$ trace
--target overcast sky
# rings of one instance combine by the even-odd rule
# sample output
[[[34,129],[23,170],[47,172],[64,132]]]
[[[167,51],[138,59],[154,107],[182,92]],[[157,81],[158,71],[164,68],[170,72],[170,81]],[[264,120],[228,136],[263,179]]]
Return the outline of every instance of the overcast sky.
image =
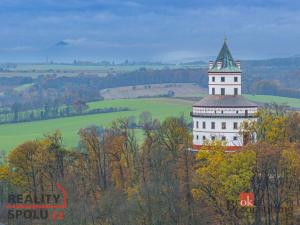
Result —
[[[184,61],[202,59],[209,59],[217,54],[221,47],[225,34],[228,39],[228,43],[234,57],[238,59],[254,59],[300,55],[300,0],[191,0],[61,0],[0,0],[0,61],[45,61],[46,59],[58,61],[70,61],[74,59],[87,60],[113,60],[118,61],[126,59],[140,61],[144,60],[157,61]]]

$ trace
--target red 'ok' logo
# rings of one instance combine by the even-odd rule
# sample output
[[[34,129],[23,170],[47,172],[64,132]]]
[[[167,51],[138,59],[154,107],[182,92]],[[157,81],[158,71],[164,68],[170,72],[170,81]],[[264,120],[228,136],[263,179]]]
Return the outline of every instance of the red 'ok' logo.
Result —
[[[253,207],[254,205],[254,193],[250,192],[248,193],[240,193],[240,205],[243,207]]]

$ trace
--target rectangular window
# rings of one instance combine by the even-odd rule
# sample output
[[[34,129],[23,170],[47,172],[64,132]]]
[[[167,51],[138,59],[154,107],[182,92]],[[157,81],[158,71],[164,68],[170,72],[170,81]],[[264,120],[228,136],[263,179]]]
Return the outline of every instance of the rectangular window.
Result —
[[[215,88],[212,88],[212,95],[215,95]]]
[[[233,123],[233,128],[236,129],[238,129],[238,123],[236,122]]]
[[[211,122],[211,129],[215,129],[215,122]]]
[[[199,136],[197,134],[196,137],[197,141],[199,138]]]
[[[215,140],[215,136],[211,136],[211,140],[214,141]]]
[[[238,95],[238,88],[234,88],[234,95]]]
[[[199,128],[199,123],[200,122],[196,121],[196,128]]]
[[[222,141],[225,141],[226,139],[226,137],[224,136],[222,136]]]
[[[215,77],[212,77],[212,82],[215,82]]]
[[[204,142],[206,140],[206,136],[203,136],[202,139]]]
[[[222,122],[222,129],[226,129],[226,122]]]
[[[221,82],[225,82],[225,77],[221,77]]]
[[[234,77],[234,82],[238,82],[238,77]]]
[[[202,128],[205,129],[206,129],[206,124],[203,120],[202,124]]]
[[[225,95],[225,88],[221,88],[221,95]]]
[[[238,139],[237,136],[234,136],[233,139],[235,141],[239,140]]]

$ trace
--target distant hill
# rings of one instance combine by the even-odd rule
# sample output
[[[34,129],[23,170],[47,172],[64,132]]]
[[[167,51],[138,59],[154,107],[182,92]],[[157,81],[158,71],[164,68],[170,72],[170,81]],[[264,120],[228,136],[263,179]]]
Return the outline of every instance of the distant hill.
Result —
[[[196,66],[203,65],[207,65],[207,62],[203,61],[192,61],[190,62],[181,63],[178,65],[192,65]]]
[[[65,46],[69,45],[69,43],[65,41],[62,40],[58,42],[54,45],[57,46]]]
[[[282,58],[263,59],[259,60],[244,60],[241,62],[245,65],[243,66],[251,67],[249,66],[271,67],[277,67],[296,68],[300,68],[300,56],[292,56],[294,57]]]
[[[245,60],[241,62],[242,69],[244,73],[243,80],[246,85],[245,87],[247,92],[251,93],[260,94],[276,95],[294,97],[300,97],[299,92],[300,94],[300,57],[296,57],[282,58],[278,58],[262,60]]]
[[[15,65],[3,64],[0,79],[0,104],[11,104],[15,102],[21,102],[24,104],[36,102],[38,105],[48,101],[51,95],[52,100],[59,99],[59,101],[70,102],[71,96],[74,99],[80,97],[87,101],[91,101],[100,98],[99,94],[99,90],[128,86],[174,83],[195,83],[203,88],[207,88],[207,67],[208,63],[203,61],[195,61],[179,64],[167,64],[146,62],[140,63],[127,61],[121,64],[116,64],[108,62],[92,63],[84,61],[74,61],[73,64],[20,64]],[[241,64],[243,72],[243,94],[271,95],[287,97],[300,98],[300,57],[295,57],[261,60],[243,60]],[[69,49],[62,47],[62,52]]]

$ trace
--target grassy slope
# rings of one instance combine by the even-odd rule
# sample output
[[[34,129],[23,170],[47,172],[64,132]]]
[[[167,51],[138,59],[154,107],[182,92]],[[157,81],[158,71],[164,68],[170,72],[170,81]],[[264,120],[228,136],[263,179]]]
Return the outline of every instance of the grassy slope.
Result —
[[[115,119],[122,117],[137,116],[143,111],[150,111],[154,118],[163,119],[168,116],[180,116],[183,112],[186,117],[190,110],[191,103],[182,100],[162,99],[134,99],[126,100],[114,100],[89,103],[91,108],[99,107],[103,108],[108,107],[129,107],[131,111],[102,114],[95,115],[81,116],[42,121],[38,121],[27,123],[23,123],[3,125],[0,126],[0,149],[3,149],[7,151],[21,143],[27,140],[31,140],[41,136],[46,133],[60,128],[64,138],[65,144],[69,146],[76,146],[78,139],[77,133],[80,128],[89,126],[90,125],[102,125],[107,126]]]
[[[253,101],[268,103],[286,104],[292,107],[295,107],[300,108],[300,99],[294,98],[283,97],[277,96],[257,95],[243,95],[246,97],[250,100]]]
[[[60,129],[63,135],[66,146],[76,146],[78,139],[77,133],[79,129],[91,125],[99,125],[108,126],[113,120],[122,117],[137,116],[143,111],[150,111],[154,118],[163,119],[169,116],[179,116],[183,113],[189,119],[189,113],[193,102],[179,99],[170,99],[162,98],[160,99],[131,99],[109,100],[90,103],[90,108],[121,107],[129,107],[132,111],[118,112],[103,114],[72,117],[59,119],[55,119],[43,121],[39,121],[24,123],[0,125],[0,148],[8,151],[19,144],[27,140],[31,140],[40,137],[44,134],[55,130],[56,129]],[[291,106],[300,108],[300,99],[296,99],[272,96],[263,96],[261,95],[257,96],[247,95],[245,96],[251,100],[261,102],[268,102],[287,103]],[[141,136],[140,131],[137,135]]]

